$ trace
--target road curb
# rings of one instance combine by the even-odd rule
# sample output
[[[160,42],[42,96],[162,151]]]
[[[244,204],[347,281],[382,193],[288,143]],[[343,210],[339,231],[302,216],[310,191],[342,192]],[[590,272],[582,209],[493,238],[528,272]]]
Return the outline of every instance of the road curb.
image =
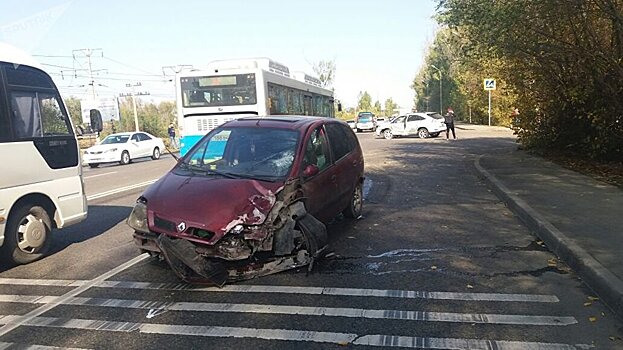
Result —
[[[489,183],[495,194],[506,203],[506,204],[539,238],[545,242],[546,246],[573,268],[584,281],[619,318],[623,320],[623,281],[602,265],[585,250],[559,230],[525,202],[525,201],[514,194],[499,180],[480,165],[481,156],[477,157],[474,163],[477,170]]]

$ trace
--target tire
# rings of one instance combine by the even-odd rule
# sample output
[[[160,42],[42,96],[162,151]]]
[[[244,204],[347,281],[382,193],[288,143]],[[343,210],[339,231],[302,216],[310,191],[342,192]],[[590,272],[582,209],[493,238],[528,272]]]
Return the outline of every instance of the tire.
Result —
[[[119,163],[122,165],[126,165],[130,163],[130,157],[128,151],[123,151],[121,155],[121,158]]]
[[[384,138],[387,140],[389,140],[393,138],[394,137],[392,132],[391,129],[384,129],[382,133]]]
[[[430,136],[434,138],[438,137],[440,133],[438,132],[434,132],[436,133],[431,133]]]
[[[89,163],[89,165],[91,168],[95,168],[99,167],[100,163]]]
[[[157,147],[155,147],[153,151],[152,156],[151,155],[152,160],[156,160],[159,159],[161,154],[159,148]]]
[[[427,129],[425,128],[420,128],[417,134],[419,138],[428,138],[430,135]]]
[[[356,131],[357,133],[361,133],[363,131],[361,129],[357,128]]]
[[[351,218],[357,218],[361,215],[363,206],[363,196],[362,183],[358,182],[354,189],[350,200],[349,205],[343,212],[344,216]]]
[[[8,220],[5,235],[4,245],[2,247],[3,259],[9,263],[15,265],[26,264],[37,260],[43,257],[48,251],[50,245],[52,224],[48,214],[43,207],[35,205],[23,205],[12,210],[11,215]]]

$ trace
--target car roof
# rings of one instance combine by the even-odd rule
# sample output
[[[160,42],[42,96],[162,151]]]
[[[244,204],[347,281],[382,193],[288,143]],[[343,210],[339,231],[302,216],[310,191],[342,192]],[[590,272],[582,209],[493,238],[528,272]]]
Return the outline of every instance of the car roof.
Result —
[[[342,121],[334,118],[290,115],[280,115],[278,116],[267,116],[247,117],[241,118],[231,121],[226,124],[229,127],[256,127],[279,128],[295,130],[304,129],[318,121],[335,122],[342,122]]]

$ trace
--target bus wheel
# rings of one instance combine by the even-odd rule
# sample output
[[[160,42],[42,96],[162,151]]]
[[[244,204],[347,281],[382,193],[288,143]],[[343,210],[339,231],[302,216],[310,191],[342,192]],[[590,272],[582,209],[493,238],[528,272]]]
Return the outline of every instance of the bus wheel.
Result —
[[[130,157],[128,152],[127,151],[123,151],[121,155],[120,164],[122,165],[126,165],[130,163]]]
[[[99,167],[100,163],[89,163],[89,165],[91,168],[95,168]]]
[[[49,247],[51,232],[51,221],[48,214],[44,208],[34,205],[23,205],[15,210],[8,219],[4,245],[2,247],[5,258],[11,263],[16,265],[29,263],[39,259],[44,256]]]

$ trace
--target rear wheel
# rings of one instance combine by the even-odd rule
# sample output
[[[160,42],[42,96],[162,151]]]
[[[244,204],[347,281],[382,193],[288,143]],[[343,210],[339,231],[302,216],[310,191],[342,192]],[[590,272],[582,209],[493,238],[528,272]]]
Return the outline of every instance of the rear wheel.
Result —
[[[362,132],[362,130],[358,128],[356,130],[357,134],[358,133]]]
[[[155,160],[159,159],[161,154],[160,155],[160,151],[158,147],[155,147],[153,151],[151,159]]]
[[[128,152],[127,151],[123,151],[121,155],[120,163],[121,165],[125,165],[129,164],[130,161],[130,157]]]
[[[39,259],[44,256],[48,249],[51,233],[51,221],[47,212],[43,207],[35,205],[26,204],[13,210],[8,220],[5,235],[5,240],[2,249],[4,254],[3,258],[7,259],[9,263],[16,264],[26,264]]]
[[[343,212],[346,217],[353,218],[357,218],[361,215],[363,204],[363,195],[362,184],[360,181],[356,186],[353,192],[349,205]]]
[[[388,140],[392,139],[393,138],[393,134],[391,130],[392,129],[386,129],[384,130],[383,131],[383,137]]]
[[[430,135],[427,129],[425,128],[420,128],[418,131],[418,137],[421,138],[428,138]]]
[[[100,163],[89,163],[89,165],[91,168],[95,168],[99,167]]]

